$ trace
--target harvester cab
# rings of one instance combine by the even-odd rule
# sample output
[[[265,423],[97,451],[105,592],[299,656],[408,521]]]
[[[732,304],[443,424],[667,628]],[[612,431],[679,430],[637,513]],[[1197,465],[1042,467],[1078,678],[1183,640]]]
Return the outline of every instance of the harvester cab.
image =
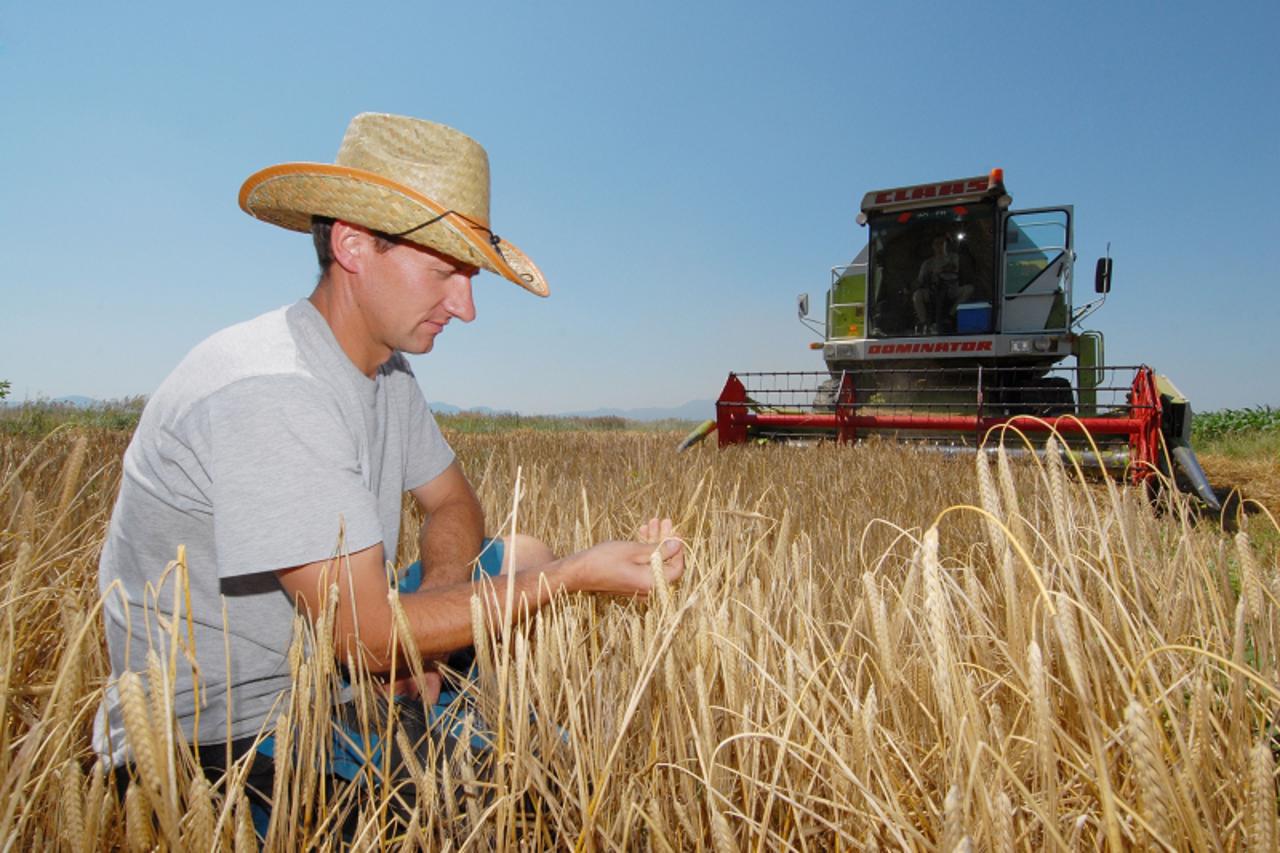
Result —
[[[721,445],[765,440],[812,441],[831,438],[845,443],[876,435],[950,451],[983,446],[991,429],[1014,428],[1025,435],[1056,433],[1058,450],[1085,466],[1124,470],[1132,480],[1147,481],[1159,473],[1182,481],[1212,508],[1218,503],[1188,444],[1189,404],[1168,381],[1145,367],[1106,366],[1102,333],[1082,328],[1082,322],[1102,305],[1111,288],[1112,262],[1108,256],[1097,261],[1092,291],[1079,300],[1074,285],[1073,209],[1070,205],[1014,210],[1000,168],[987,175],[872,191],[864,195],[856,221],[867,229],[867,242],[852,261],[832,268],[822,320],[810,318],[807,293],[798,298],[799,318],[823,338],[810,346],[823,352],[825,372],[731,373],[717,402],[717,416],[686,437],[684,448],[715,430]],[[1043,452],[1028,440],[1024,452]]]
[[[1080,329],[1080,322],[1101,304],[1110,285],[1109,267],[1096,286],[1101,294],[1076,310],[1074,298],[1073,210],[1068,206],[1012,211],[1000,169],[990,175],[867,192],[857,221],[868,229],[868,242],[852,262],[832,269],[821,347],[834,386],[843,374],[852,374],[867,403],[879,399],[912,404],[943,403],[972,393],[980,370],[986,373],[987,406],[991,413],[1052,415],[1074,410],[1078,392],[1087,404],[1100,376],[1103,335]],[[1049,370],[1071,356],[1077,360],[1074,375]]]

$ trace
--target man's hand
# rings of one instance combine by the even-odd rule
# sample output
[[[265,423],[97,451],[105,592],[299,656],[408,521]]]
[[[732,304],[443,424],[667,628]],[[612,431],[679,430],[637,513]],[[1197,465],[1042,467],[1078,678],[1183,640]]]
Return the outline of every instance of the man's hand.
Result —
[[[412,674],[407,675],[388,684],[387,689],[389,696],[420,700],[427,705],[434,705],[438,700],[443,684],[442,676],[433,662],[424,662],[423,680],[421,687]]]
[[[674,526],[671,520],[653,518],[637,530],[637,542],[609,541],[563,559],[570,578],[568,588],[587,592],[646,597],[653,588],[653,573],[650,562],[655,549],[660,549],[663,562],[663,575],[669,584],[678,581],[684,572],[684,555],[683,544],[675,535]]]
[[[655,517],[640,525],[635,532],[635,539],[639,542],[657,545],[668,539],[676,538],[673,522],[669,519],[660,519]]]

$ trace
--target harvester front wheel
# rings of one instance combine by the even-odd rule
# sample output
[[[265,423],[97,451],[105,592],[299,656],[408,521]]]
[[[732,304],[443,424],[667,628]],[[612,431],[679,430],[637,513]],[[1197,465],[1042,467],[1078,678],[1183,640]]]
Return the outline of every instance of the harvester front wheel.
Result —
[[[820,384],[814,398],[814,411],[821,413],[830,413],[835,411],[839,387],[839,380],[831,377]]]
[[[1046,377],[1042,382],[1042,387],[1038,392],[1041,397],[1040,414],[1047,417],[1059,416],[1072,414],[1076,413],[1076,404],[1074,392],[1071,382],[1065,377]]]

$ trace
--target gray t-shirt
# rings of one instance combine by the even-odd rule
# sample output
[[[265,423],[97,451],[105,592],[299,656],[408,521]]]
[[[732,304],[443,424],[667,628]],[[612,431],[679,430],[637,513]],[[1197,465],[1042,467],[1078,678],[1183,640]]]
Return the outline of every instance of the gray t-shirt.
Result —
[[[281,710],[275,703],[289,685],[288,655],[294,607],[273,572],[383,543],[385,560],[395,559],[403,493],[435,479],[454,459],[403,356],[395,353],[370,380],[344,354],[323,316],[304,300],[214,334],[186,356],[150,399],[124,458],[123,480],[101,558],[99,576],[113,679],[129,668],[145,674],[148,642],[166,659],[171,639],[159,622],[171,622],[177,573],[166,569],[185,545],[197,678],[180,652],[174,696],[177,719],[188,738],[193,737],[198,713],[200,744],[223,742],[230,716],[232,738],[254,735]],[[95,749],[114,765],[127,759],[116,690],[110,688],[95,726]],[[188,640],[187,590],[179,590],[179,638]]]

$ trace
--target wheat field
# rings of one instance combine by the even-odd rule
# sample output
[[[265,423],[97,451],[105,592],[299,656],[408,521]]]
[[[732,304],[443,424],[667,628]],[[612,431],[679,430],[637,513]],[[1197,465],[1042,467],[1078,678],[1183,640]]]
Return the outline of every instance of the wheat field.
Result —
[[[675,517],[689,552],[685,577],[642,601],[565,596],[512,630],[476,636],[480,674],[457,724],[488,742],[477,750],[439,748],[397,784],[337,784],[326,777],[328,708],[337,675],[320,626],[296,625],[292,693],[279,707],[276,750],[296,756],[277,774],[265,849],[875,850],[1276,849],[1280,582],[1275,519],[1257,512],[1233,535],[1198,520],[1176,499],[1152,508],[1141,490],[1079,479],[1057,462],[1014,462],[1003,456],[945,459],[894,446],[672,450],[672,435],[519,432],[449,435],[482,499],[493,533],[529,532],[562,553],[629,533],[654,514]],[[165,674],[184,662],[176,644],[149,656],[148,680],[122,683],[137,775],[122,801],[95,764],[88,737],[107,673],[94,572],[119,478],[123,432],[60,430],[41,442],[7,437],[0,446],[0,841],[6,849],[255,849],[242,771],[210,785],[170,721]],[[412,560],[416,520],[406,517],[399,560]],[[375,703],[376,688],[356,672],[353,685],[361,703]]]

